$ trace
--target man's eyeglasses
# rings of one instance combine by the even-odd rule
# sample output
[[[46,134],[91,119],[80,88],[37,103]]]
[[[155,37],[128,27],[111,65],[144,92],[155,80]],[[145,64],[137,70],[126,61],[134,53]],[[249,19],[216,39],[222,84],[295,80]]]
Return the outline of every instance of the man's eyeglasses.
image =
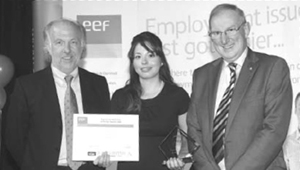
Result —
[[[229,36],[233,36],[237,34],[237,33],[240,29],[246,22],[245,20],[239,27],[235,28],[230,28],[224,31],[225,32],[217,31],[211,31],[209,32],[209,36],[213,39],[219,39],[224,32],[225,34],[225,35]]]

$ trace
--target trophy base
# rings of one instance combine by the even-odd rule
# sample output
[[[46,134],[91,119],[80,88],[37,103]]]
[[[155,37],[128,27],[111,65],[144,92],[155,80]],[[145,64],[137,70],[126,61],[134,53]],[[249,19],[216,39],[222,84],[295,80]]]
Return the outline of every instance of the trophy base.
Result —
[[[193,158],[191,157],[186,157],[182,158],[182,161],[185,163],[189,163],[193,162]]]
[[[192,156],[190,156],[182,158],[182,162],[186,163],[190,163],[194,161],[193,160]],[[166,165],[167,161],[168,160],[164,160],[162,164],[162,165]]]

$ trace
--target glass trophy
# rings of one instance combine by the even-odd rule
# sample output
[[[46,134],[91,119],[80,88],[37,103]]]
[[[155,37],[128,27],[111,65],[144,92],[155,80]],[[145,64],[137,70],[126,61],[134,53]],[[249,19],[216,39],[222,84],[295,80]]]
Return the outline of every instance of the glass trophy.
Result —
[[[177,126],[175,126],[163,140],[160,144],[159,147],[159,148],[167,160],[172,157],[178,157],[178,151],[180,148],[180,146],[182,139],[186,140],[186,142],[190,145],[192,145],[192,151],[184,155],[186,156],[182,157],[182,161],[185,163],[193,162],[193,154],[199,149],[200,145],[185,132]],[[165,164],[165,160],[164,163],[162,164]]]

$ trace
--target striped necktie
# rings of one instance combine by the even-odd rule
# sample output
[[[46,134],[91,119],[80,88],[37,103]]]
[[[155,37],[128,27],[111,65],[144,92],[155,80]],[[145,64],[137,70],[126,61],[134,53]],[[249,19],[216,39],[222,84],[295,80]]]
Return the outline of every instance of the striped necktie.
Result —
[[[76,98],[76,96],[71,86],[71,82],[73,78],[71,75],[67,75],[65,78],[65,80],[67,84],[67,89],[65,95],[64,103],[65,111],[65,125],[66,135],[67,153],[67,157],[68,165],[72,170],[76,170],[81,166],[82,162],[72,161],[72,148],[73,128],[73,115],[74,113],[78,113],[78,108]]]
[[[230,71],[230,82],[228,87],[227,87],[222,99],[217,110],[217,113],[214,119],[213,126],[213,150],[212,148],[214,158],[215,158],[217,165],[224,157],[224,149],[223,142],[225,133],[225,129],[228,117],[229,108],[236,80],[236,63],[231,63],[229,64],[228,64]]]

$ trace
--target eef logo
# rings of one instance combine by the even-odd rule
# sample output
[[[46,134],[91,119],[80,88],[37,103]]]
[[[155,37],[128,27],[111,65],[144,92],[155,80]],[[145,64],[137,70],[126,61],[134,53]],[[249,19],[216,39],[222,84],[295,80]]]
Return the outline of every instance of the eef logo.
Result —
[[[79,22],[85,27],[87,35],[87,44],[121,44],[122,42],[122,38],[121,29],[122,31],[121,24],[121,15],[78,15],[77,17],[77,21]]]
[[[87,32],[90,31],[106,31],[106,29],[109,25],[110,21],[109,20],[99,21],[91,21],[85,20],[87,21],[83,21],[82,25],[84,26]]]

